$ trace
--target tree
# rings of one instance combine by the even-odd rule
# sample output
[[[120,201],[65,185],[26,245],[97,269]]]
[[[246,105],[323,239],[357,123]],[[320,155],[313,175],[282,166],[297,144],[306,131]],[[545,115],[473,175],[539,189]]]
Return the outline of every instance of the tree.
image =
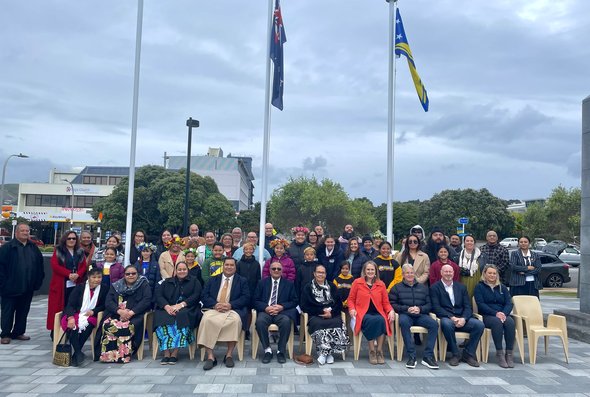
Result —
[[[150,165],[136,169],[133,217],[133,229],[143,229],[150,235],[158,235],[165,227],[184,235],[180,229],[183,223],[184,209],[185,170],[175,171],[167,170],[162,167]],[[198,224],[201,230],[226,230],[235,223],[235,212],[230,202],[220,193],[214,180],[209,177],[203,177],[191,172],[190,179],[189,220]],[[108,230],[125,230],[128,184],[128,178],[124,178],[115,188],[111,194],[95,203],[92,214],[96,219],[99,212],[103,212],[103,227]]]
[[[581,206],[581,188],[573,188],[567,189],[561,185],[554,189],[544,205],[533,205],[526,210],[525,217],[525,225],[527,232],[534,236],[543,236],[550,239],[559,239],[568,242],[576,240],[580,232]]]
[[[238,224],[242,229],[246,233],[250,231],[254,231],[259,232],[259,228],[261,207],[261,202],[257,202],[252,210],[241,211],[238,216]],[[268,218],[266,222],[270,221]]]
[[[499,236],[509,236],[514,230],[514,220],[507,210],[505,201],[494,196],[486,189],[477,190],[471,189],[459,189],[457,190],[446,190],[434,195],[430,200],[424,202],[422,218],[423,226],[427,232],[432,226],[439,226],[449,233],[455,232],[460,217],[469,217],[469,223],[466,227],[466,231],[471,233],[482,240],[488,230],[495,230]]]
[[[287,183],[274,191],[269,202],[269,213],[275,227],[280,230],[287,230],[299,224],[310,226],[322,223],[326,233],[339,234],[345,224],[350,223],[356,228],[357,234],[368,232],[378,225],[372,213],[372,204],[365,199],[358,201],[351,201],[341,185],[325,178],[319,183],[316,178],[300,177],[296,179],[291,178]]]
[[[410,201],[406,202],[393,202],[393,230],[394,238],[398,241],[409,234],[410,229],[415,225],[420,223],[420,207],[421,203],[418,201]],[[386,234],[387,226],[387,213],[386,204],[384,203],[374,209],[374,213],[379,225],[379,230]]]

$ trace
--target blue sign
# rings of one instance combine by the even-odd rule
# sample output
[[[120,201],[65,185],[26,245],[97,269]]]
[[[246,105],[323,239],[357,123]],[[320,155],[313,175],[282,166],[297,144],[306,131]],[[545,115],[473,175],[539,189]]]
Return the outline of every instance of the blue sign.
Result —
[[[58,229],[58,222],[54,222],[54,230],[57,231]]]
[[[469,234],[467,233],[459,233],[457,234],[461,237],[463,237]]]
[[[458,223],[464,225],[465,225],[469,223],[469,219],[466,217],[461,217],[463,218],[459,218]]]

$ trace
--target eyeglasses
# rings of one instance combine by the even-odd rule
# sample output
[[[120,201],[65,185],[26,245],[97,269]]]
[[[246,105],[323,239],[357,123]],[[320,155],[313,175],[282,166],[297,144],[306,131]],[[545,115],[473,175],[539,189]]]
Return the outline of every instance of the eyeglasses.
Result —
[[[123,274],[126,276],[135,276],[139,273],[135,272],[130,272],[132,273],[127,272]]]
[[[279,267],[274,267],[270,269],[273,271],[280,271],[283,269]]]
[[[134,237],[141,238],[145,238],[145,236],[143,235],[137,235]]]
[[[77,238],[75,237],[68,237],[67,240],[77,240]]]
[[[408,244],[418,244],[418,241],[416,240],[410,240],[409,239]]]

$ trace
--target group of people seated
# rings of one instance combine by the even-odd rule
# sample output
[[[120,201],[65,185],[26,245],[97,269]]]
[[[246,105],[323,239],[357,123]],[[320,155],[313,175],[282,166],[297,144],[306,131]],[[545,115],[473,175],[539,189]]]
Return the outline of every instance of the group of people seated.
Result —
[[[386,336],[392,336],[396,314],[407,357],[406,368],[416,368],[416,344],[423,343],[409,332],[413,325],[427,328],[422,364],[434,370],[439,367],[434,353],[440,326],[451,355],[448,364],[457,365],[462,361],[478,367],[476,350],[485,327],[491,328],[499,366],[513,368],[514,322],[510,315],[512,308],[510,291],[501,283],[502,267],[492,262],[503,256],[486,248],[478,249],[465,239],[465,247],[458,251],[442,239],[437,242],[432,236],[441,230],[435,228],[426,244],[416,226],[403,243],[402,250],[394,255],[391,244],[380,235],[356,237],[350,224],[339,238],[323,234],[323,228],[317,227],[311,232],[303,226],[293,227],[294,240],[290,242],[274,235],[272,224],[266,224],[262,265],[259,259],[258,234],[249,231],[245,243],[236,242],[236,233],[225,233],[217,243],[214,232],[206,232],[204,237],[192,236],[181,238],[165,230],[159,247],[145,242],[145,232],[136,232],[132,263],[123,264],[116,247],[104,247],[98,261],[78,240],[76,233],[68,232],[62,239],[52,259],[53,276],[48,309],[48,330],[56,313],[62,311],[61,329],[68,332],[74,351],[71,365],[79,365],[85,359],[81,349],[94,327],[98,327],[95,339],[95,361],[127,363],[144,341],[145,314],[153,311],[153,327],[146,332],[155,334],[164,365],[175,365],[180,349],[195,343],[207,351],[203,369],[209,370],[219,364],[213,350],[218,342],[226,342],[227,349],[222,361],[226,367],[234,367],[233,352],[238,342],[250,328],[252,310],[256,311],[255,329],[262,345],[262,362],[286,362],[287,343],[292,327],[297,329],[300,312],[307,313],[307,331],[315,347],[319,365],[334,363],[334,354],[344,353],[350,345],[349,326],[354,336],[361,332],[368,341],[369,361],[372,365],[384,364],[383,344]],[[274,324],[279,328],[276,354],[272,352],[268,328]],[[527,258],[522,272],[534,271],[535,263],[528,248],[520,254]],[[456,331],[469,333],[462,353],[455,337]],[[479,277],[471,292],[459,279]],[[473,317],[472,296],[484,321]],[[535,282],[525,273],[524,282]],[[103,312],[102,321],[98,323],[98,312]]]

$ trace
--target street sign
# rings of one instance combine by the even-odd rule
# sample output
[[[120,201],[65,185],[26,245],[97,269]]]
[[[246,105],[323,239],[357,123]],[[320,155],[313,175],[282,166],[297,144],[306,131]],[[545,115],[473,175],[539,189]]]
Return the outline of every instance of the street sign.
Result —
[[[467,233],[459,233],[457,234],[461,237],[463,237],[469,234]]]
[[[12,221],[12,226],[16,226],[17,225],[17,221],[18,220],[14,219]]]
[[[54,230],[56,231],[58,230],[58,226],[59,226],[58,222],[54,222]]]
[[[460,234],[464,233],[464,228],[461,226],[460,226],[456,228],[456,232],[458,235],[462,235]]]
[[[469,219],[466,217],[461,217],[463,218],[459,218],[458,221],[459,224],[465,225],[469,223]]]

